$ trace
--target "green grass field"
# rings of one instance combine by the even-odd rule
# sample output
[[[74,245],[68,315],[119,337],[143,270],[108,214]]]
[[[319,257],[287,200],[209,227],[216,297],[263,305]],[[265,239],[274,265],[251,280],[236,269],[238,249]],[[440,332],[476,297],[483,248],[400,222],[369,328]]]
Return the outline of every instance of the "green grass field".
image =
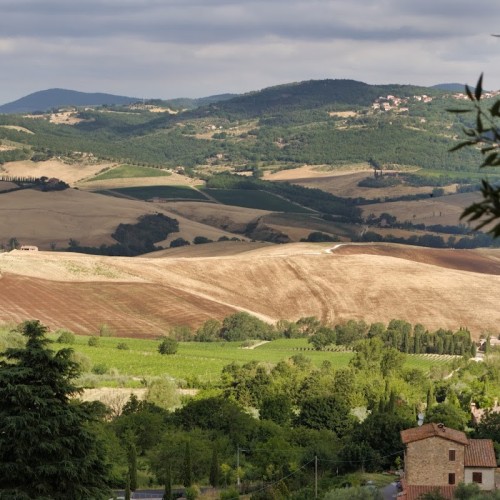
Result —
[[[97,175],[88,181],[89,182],[101,180],[128,178],[155,177],[171,176],[171,173],[157,168],[147,167],[141,167],[133,165],[127,165],[125,164],[108,170]]]
[[[252,349],[244,349],[241,342],[216,342],[210,343],[180,342],[176,355],[160,355],[157,350],[159,340],[129,339],[110,337],[100,337],[98,347],[89,347],[87,336],[76,336],[75,344],[68,346],[90,359],[91,366],[104,365],[112,373],[128,377],[133,385],[133,379],[161,376],[170,376],[178,380],[198,381],[202,383],[219,381],[223,367],[233,362],[242,363],[256,361],[272,365],[296,355],[301,354],[310,359],[317,368],[326,360],[330,361],[335,369],[347,366],[354,353],[347,351],[318,351],[312,350],[306,339],[281,339],[264,344]],[[437,357],[421,356],[407,356],[406,367],[419,368],[428,371],[433,366],[444,365],[450,361],[450,356]],[[99,386],[113,385],[112,378],[103,375],[99,381]],[[119,343],[127,343],[128,351],[116,348]],[[54,348],[69,347],[61,344],[53,344]]]
[[[141,200],[147,200],[153,198],[178,199],[184,199],[204,201],[208,201],[206,197],[199,191],[186,186],[146,186],[142,187],[137,187],[117,188],[112,190],[112,192],[126,195]],[[109,194],[110,190],[106,192],[102,194]]]
[[[302,207],[265,191],[251,190],[223,189],[207,189],[205,192],[223,204],[258,209],[280,212],[301,213],[312,213],[309,209]]]

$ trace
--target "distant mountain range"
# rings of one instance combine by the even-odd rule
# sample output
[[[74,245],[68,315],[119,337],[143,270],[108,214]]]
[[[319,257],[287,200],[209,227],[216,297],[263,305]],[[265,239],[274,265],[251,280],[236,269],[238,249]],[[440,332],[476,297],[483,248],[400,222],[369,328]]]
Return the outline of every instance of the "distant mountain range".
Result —
[[[417,87],[393,85],[372,86],[364,83],[351,80],[312,80],[310,81],[280,85],[245,94],[223,94],[194,99],[186,98],[178,98],[166,100],[156,99],[151,101],[163,105],[171,106],[177,109],[193,109],[226,101],[231,101],[230,105],[224,106],[233,112],[240,111],[250,105],[252,108],[263,106],[280,107],[286,105],[294,107],[308,105],[314,108],[328,101],[342,101],[347,97],[351,103],[366,104],[367,100],[372,99],[380,92],[398,89],[408,91]],[[15,114],[39,112],[44,112],[66,106],[80,106],[125,105],[142,100],[138,98],[102,93],[89,93],[56,88],[36,92],[9,103],[0,106],[0,114]],[[443,83],[428,88],[443,91],[464,91],[464,85],[457,83]],[[254,109],[255,113],[261,113],[263,109]],[[311,99],[311,93],[316,97]]]
[[[125,105],[139,100],[138,98],[121,96],[103,93],[88,93],[70,90],[55,88],[36,92],[28,95],[17,100],[0,106],[0,113],[8,114],[25,113],[30,113],[39,111],[43,112],[56,108],[67,106],[88,106],[111,105]]]
[[[87,106],[103,106],[126,105],[143,100],[141,98],[122,96],[104,93],[89,93],[56,88],[36,92],[28,95],[17,100],[0,106],[0,114],[16,114],[40,112],[44,112],[67,106],[74,106],[78,107]],[[219,95],[193,99],[187,98],[179,98],[167,100],[155,99],[145,101],[145,102],[174,108],[175,109],[192,109],[210,104],[216,102],[227,100],[237,96],[237,94],[223,94]]]

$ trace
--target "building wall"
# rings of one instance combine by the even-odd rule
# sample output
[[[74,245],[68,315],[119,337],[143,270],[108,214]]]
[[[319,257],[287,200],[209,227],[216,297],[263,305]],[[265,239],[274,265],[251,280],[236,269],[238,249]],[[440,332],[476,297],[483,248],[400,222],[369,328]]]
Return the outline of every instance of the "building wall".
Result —
[[[448,485],[449,473],[455,473],[455,483],[464,482],[464,456],[465,446],[461,444],[439,437],[430,437],[422,440],[409,443],[407,445],[405,456],[405,478],[408,485]],[[449,461],[449,450],[455,450],[455,461]]]
[[[472,476],[473,472],[482,472],[482,483],[477,485],[483,490],[493,490],[495,487],[495,469],[491,468],[467,467],[465,470],[465,483],[472,483],[473,481]]]

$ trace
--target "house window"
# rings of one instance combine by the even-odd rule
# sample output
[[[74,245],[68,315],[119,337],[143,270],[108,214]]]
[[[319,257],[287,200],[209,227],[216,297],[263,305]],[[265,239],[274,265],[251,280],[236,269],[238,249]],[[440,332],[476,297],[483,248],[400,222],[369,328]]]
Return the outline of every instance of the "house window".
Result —
[[[481,484],[482,482],[482,473],[480,472],[473,472],[472,475],[472,481],[475,483]]]
[[[455,483],[455,473],[449,473],[448,476],[448,484],[450,485],[454,485]]]
[[[455,461],[456,457],[456,451],[454,449],[450,449],[449,452],[449,461]]]

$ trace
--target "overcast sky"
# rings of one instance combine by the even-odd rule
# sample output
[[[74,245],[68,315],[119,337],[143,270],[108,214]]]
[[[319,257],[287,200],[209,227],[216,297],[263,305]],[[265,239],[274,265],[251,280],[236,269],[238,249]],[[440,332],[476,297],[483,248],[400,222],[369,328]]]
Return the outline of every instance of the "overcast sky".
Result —
[[[0,0],[0,105],[33,92],[55,87],[91,92],[101,92],[149,98],[199,97],[229,92],[241,93],[283,83],[313,79],[348,78],[372,84],[387,83],[430,85],[446,82],[474,84],[481,72],[485,71],[485,88],[500,89],[500,39],[489,36],[500,31],[500,0],[327,0]]]

